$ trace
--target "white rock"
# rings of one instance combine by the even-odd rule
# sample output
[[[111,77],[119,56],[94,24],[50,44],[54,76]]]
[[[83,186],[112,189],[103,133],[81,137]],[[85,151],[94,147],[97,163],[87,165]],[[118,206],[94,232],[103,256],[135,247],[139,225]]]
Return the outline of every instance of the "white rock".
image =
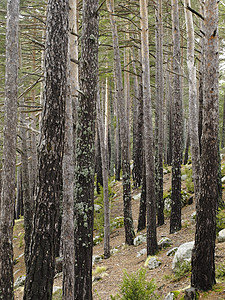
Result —
[[[175,254],[178,249],[179,248],[175,247],[171,249],[167,252],[167,256],[171,256],[175,255]]]
[[[96,212],[101,210],[102,207],[100,205],[96,204],[94,204],[94,209]]]
[[[171,246],[173,242],[172,241],[172,240],[166,237],[163,237],[158,243],[159,250],[160,249],[165,248]]]
[[[137,253],[136,257],[139,257],[146,254],[147,253],[147,249],[145,248],[143,249],[142,249]]]
[[[25,283],[26,276],[24,275],[20,276],[16,279],[16,280],[14,284],[14,287],[15,289],[24,285]]]
[[[141,244],[146,242],[146,236],[142,235],[138,235],[140,236],[135,237],[134,241],[134,245],[137,246]]]
[[[138,194],[133,196],[132,198],[135,200],[140,200],[141,196],[141,193]]]
[[[173,300],[174,298],[174,293],[171,292],[170,291],[164,299],[165,300]]]
[[[62,287],[57,286],[53,286],[53,294],[57,292],[58,290],[62,290]]]
[[[225,181],[225,176],[221,178],[221,182],[224,183]]]
[[[185,261],[191,261],[192,251],[192,250],[194,246],[194,241],[189,242],[185,243],[180,246],[179,247],[174,257],[172,264],[172,270],[176,269],[176,268],[178,264],[182,264]]]
[[[225,242],[225,229],[224,229],[220,231],[219,230],[218,237],[218,242]]]
[[[98,262],[102,260],[102,257],[99,255],[93,255],[92,261],[92,265],[93,265]]]
[[[182,179],[183,181],[187,179],[187,175],[185,174],[184,173],[181,177],[181,181]]]
[[[161,262],[157,257],[153,256],[154,257],[149,256],[146,260],[144,266],[149,268],[151,270],[156,268],[160,266],[161,264]]]
[[[118,252],[120,250],[116,248],[114,248],[110,250],[110,254],[112,255]]]

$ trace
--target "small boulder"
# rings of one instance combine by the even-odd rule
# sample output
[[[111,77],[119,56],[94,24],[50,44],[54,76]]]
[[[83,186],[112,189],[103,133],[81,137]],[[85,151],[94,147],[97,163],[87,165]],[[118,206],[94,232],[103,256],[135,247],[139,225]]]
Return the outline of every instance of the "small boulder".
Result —
[[[62,272],[63,258],[61,257],[57,257],[55,263],[55,274],[60,273]]]
[[[171,292],[170,291],[164,299],[165,300],[173,300],[174,298],[174,293]]]
[[[190,220],[191,218],[191,223],[194,224],[195,224],[196,220],[196,211],[194,211],[191,215]]]
[[[145,248],[141,249],[137,254],[136,257],[139,257],[146,254],[147,253],[147,249]]]
[[[181,180],[184,181],[187,179],[187,175],[185,174],[184,174],[181,176]]]
[[[99,255],[93,255],[92,260],[92,265],[93,265],[98,262],[102,260],[102,257]]]
[[[140,200],[141,197],[141,193],[137,194],[132,197],[134,200]]]
[[[221,229],[223,230],[219,231],[218,236],[218,242],[223,243],[221,242],[225,242],[225,229]]]
[[[161,262],[157,257],[153,256],[149,256],[146,260],[144,266],[149,268],[150,270],[155,269],[161,265]]]
[[[172,264],[172,269],[173,271],[180,265],[186,261],[191,261],[192,251],[192,250],[194,246],[194,241],[189,242],[185,243],[180,246],[179,247],[174,257]]]
[[[164,248],[170,247],[173,243],[171,239],[166,237],[164,237],[158,242],[158,246],[160,250]]]
[[[140,235],[136,237],[135,237],[134,241],[134,245],[137,246],[143,244],[141,243],[146,243],[146,235]]]
[[[96,212],[100,211],[102,207],[100,205],[96,204],[94,204],[94,209]]]
[[[57,292],[58,290],[62,290],[62,287],[58,286],[53,286],[53,294]]]
[[[178,249],[178,247],[175,247],[171,249],[167,252],[167,256],[174,256],[176,252]]]
[[[14,283],[14,289],[18,288],[19,287],[24,286],[26,277],[25,275],[21,275],[23,276],[19,276]]]
[[[194,287],[190,287],[192,288],[189,288],[185,290],[185,294],[184,299],[187,300],[197,300],[196,293],[196,289]]]

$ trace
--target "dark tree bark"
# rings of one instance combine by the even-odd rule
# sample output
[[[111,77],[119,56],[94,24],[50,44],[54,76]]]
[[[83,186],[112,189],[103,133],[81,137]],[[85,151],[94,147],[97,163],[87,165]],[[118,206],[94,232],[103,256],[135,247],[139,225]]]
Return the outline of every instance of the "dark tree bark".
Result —
[[[149,59],[148,26],[148,6],[146,0],[140,0],[141,33],[142,72],[143,98],[143,103],[144,125],[144,151],[146,174],[146,200],[147,222],[147,255],[153,255],[157,252],[158,246],[157,242],[156,225],[156,208],[155,185],[155,179],[154,175],[155,169],[154,163],[153,142],[152,114],[151,102],[150,81]]]
[[[76,154],[75,179],[75,207],[74,211],[75,223],[75,270],[74,299],[83,300],[92,299],[92,269],[93,235],[94,190],[94,168],[95,146],[95,132],[96,110],[97,91],[98,67],[98,0],[83,0],[83,6],[81,44],[80,73],[80,90],[78,102],[77,117],[77,131]]]
[[[172,0],[172,7],[173,29],[173,61],[174,81],[174,92],[173,115],[173,149],[172,172],[172,183],[171,206],[170,229],[170,233],[173,233],[181,229],[181,171],[182,155],[183,133],[183,120],[182,101],[182,97],[180,73],[181,58],[180,47],[180,38],[179,19],[178,0]]]
[[[146,173],[145,162],[143,162],[143,176],[141,194],[139,210],[138,226],[137,230],[138,232],[146,228]]]
[[[162,11],[162,0],[157,0],[156,5],[155,13],[156,19],[156,24],[155,28],[156,34],[156,102],[155,125],[156,123],[155,130],[155,165],[156,173],[155,171],[156,193],[157,215],[158,224],[159,226],[164,224],[164,210],[163,187],[163,101],[164,89],[163,66],[163,34]]]
[[[218,103],[218,75],[219,71],[218,50],[218,4],[216,0],[205,0],[205,39],[206,51],[205,53],[207,62],[205,66],[205,72],[203,112],[203,121],[201,162],[201,185],[199,202],[197,206],[196,225],[195,244],[192,256],[192,268],[191,285],[200,290],[210,290],[215,283],[215,249],[216,227],[216,210],[218,203],[218,125],[219,121],[218,118],[219,114]]]
[[[185,165],[187,164],[189,155],[190,141],[189,127],[188,125],[187,131],[187,135],[185,149],[184,160],[183,164]]]
[[[135,93],[133,101],[133,173],[132,171],[134,185],[136,188],[141,186],[142,182],[143,168],[143,117],[143,99],[142,86],[140,82],[139,81],[137,76],[135,76],[134,79],[134,87]],[[133,57],[133,70],[136,75],[137,71],[135,61]]]
[[[68,43],[68,23],[69,1],[65,0],[58,2],[49,0],[47,8],[47,21],[46,36],[45,59],[44,63],[45,71],[43,97],[43,110],[41,124],[41,132],[40,141],[38,147],[38,171],[37,186],[35,198],[34,223],[33,227],[30,251],[30,255],[24,292],[24,299],[39,299],[48,300],[52,299],[52,293],[54,274],[56,244],[57,240],[60,200],[62,196],[62,167],[64,139],[65,102],[67,95],[67,65]]]
[[[4,122],[3,153],[2,185],[0,203],[0,298],[6,300],[13,300],[13,226],[14,216],[15,194],[15,188],[16,184],[15,180],[16,164],[16,139],[17,117],[17,84],[19,60],[18,41],[19,9],[19,0],[7,0],[7,7],[6,44],[6,62],[5,83]]]

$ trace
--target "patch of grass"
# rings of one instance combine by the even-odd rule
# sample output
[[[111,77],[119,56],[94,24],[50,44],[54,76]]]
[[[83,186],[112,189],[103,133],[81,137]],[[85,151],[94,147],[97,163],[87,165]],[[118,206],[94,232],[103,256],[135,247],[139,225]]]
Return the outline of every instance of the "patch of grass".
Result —
[[[146,279],[146,271],[143,267],[137,271],[137,272],[129,274],[124,269],[123,280],[123,281],[120,287],[120,293],[115,296],[110,296],[112,300],[118,300],[116,299],[127,300],[154,300],[159,299],[159,298],[155,292],[156,288],[156,286],[153,279],[149,283]]]
[[[220,230],[225,229],[225,209],[221,210],[220,208],[219,210],[216,217],[216,232],[218,233]]]
[[[225,262],[221,264],[216,267],[216,277],[220,279],[225,279]]]
[[[182,263],[178,263],[178,265],[174,272],[174,281],[178,281],[182,278],[190,274],[191,270],[191,262],[189,261],[185,261]]]
[[[194,191],[194,185],[192,175],[192,168],[188,166],[186,167],[185,167],[182,173],[186,175],[187,175],[187,177],[185,181],[186,186],[187,190],[189,193],[193,193]]]
[[[93,275],[101,274],[102,273],[106,271],[108,269],[106,267],[102,266],[97,266],[95,270],[93,271]]]
[[[176,291],[172,291],[172,292],[174,295],[174,299],[177,299],[180,293],[180,291],[174,290]]]
[[[60,289],[56,291],[52,296],[52,300],[62,300],[62,290]]]
[[[224,286],[219,284],[215,284],[212,289],[212,291],[219,293],[219,292],[223,292],[224,290]]]
[[[20,232],[18,236],[19,238],[19,248],[22,248],[24,244],[24,233]]]

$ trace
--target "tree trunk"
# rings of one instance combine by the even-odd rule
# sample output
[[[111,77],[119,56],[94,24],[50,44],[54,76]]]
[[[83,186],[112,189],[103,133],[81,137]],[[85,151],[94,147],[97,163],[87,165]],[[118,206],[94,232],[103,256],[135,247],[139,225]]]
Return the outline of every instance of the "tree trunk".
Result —
[[[145,162],[143,162],[143,176],[141,194],[139,209],[139,213],[138,224],[137,232],[138,232],[146,228],[146,173]]]
[[[157,0],[156,9],[156,70],[156,116],[155,139],[155,146],[156,178],[156,196],[157,210],[158,224],[159,226],[164,224],[164,210],[163,187],[163,97],[164,93],[163,89],[164,85],[163,70],[163,35],[162,12],[162,0]]]
[[[172,9],[173,31],[173,60],[174,82],[174,92],[173,115],[173,150],[172,173],[172,183],[171,206],[170,229],[170,233],[173,233],[181,229],[181,171],[182,155],[183,133],[183,120],[182,101],[182,97],[180,73],[181,73],[180,68],[181,63],[180,42],[179,15],[178,4],[178,0],[172,0]]]
[[[28,267],[29,250],[30,244],[32,228],[33,208],[33,205],[31,197],[30,182],[29,175],[27,145],[27,130],[25,124],[25,117],[24,112],[20,112],[20,118],[21,126],[20,130],[21,138],[21,151],[22,173],[22,179],[23,193],[24,215],[24,225],[25,233],[24,237],[25,243],[24,257],[26,266],[26,270]],[[24,109],[24,99],[22,99],[22,109]]]
[[[219,112],[218,105],[218,75],[219,71],[218,67],[218,55],[219,51],[218,46],[218,4],[216,0],[205,0],[205,29],[206,61],[211,63],[205,64],[205,72],[204,76],[205,80],[204,86],[203,119],[202,145],[201,162],[201,185],[199,203],[197,207],[195,243],[192,256],[192,270],[191,285],[200,290],[210,290],[215,283],[215,249],[216,227],[216,210],[218,203],[218,121]]]
[[[52,293],[54,274],[56,245],[58,232],[57,233],[59,214],[60,200],[62,196],[62,167],[64,139],[65,103],[67,95],[67,65],[68,43],[68,22],[69,2],[65,0],[58,2],[51,0],[48,1],[45,57],[45,71],[43,97],[43,109],[41,125],[41,135],[38,150],[38,174],[35,201],[34,223],[31,242],[30,255],[24,291],[24,300],[39,299],[48,300],[52,299]]]
[[[22,183],[22,179],[21,168],[19,165],[17,168],[17,186],[16,191],[17,189],[16,200],[16,204],[15,209],[16,219],[19,219],[21,215],[22,216],[24,215],[23,210],[23,198]]]
[[[223,123],[222,127],[221,142],[221,148],[224,148],[225,146],[225,94],[224,92],[224,96],[223,109]]]
[[[196,202],[198,202],[199,195],[200,189],[200,149],[199,145],[198,124],[198,113],[197,92],[196,69],[194,62],[194,50],[195,46],[194,33],[194,27],[193,23],[192,12],[187,8],[192,6],[190,0],[184,0],[186,25],[187,35],[187,65],[188,69],[189,89],[189,130],[191,147],[192,161],[193,178],[194,184],[194,189]]]
[[[114,119],[114,104],[112,94],[112,89],[110,86],[110,141],[111,149],[109,157],[110,163],[110,176],[114,176],[115,158],[115,136]]]
[[[134,88],[133,109],[133,179],[134,185],[136,188],[141,186],[142,182],[143,168],[143,113],[143,106],[142,91],[142,87],[139,82],[137,74],[134,78]],[[137,73],[136,64],[134,58],[134,53],[132,58],[133,62],[133,70],[136,75]]]
[[[149,58],[148,26],[148,8],[146,0],[140,0],[140,6],[141,28],[141,41],[142,63],[142,73],[143,95],[144,126],[144,153],[145,157],[146,177],[146,199],[147,221],[147,255],[154,255],[157,251],[158,247],[157,243],[156,226],[156,208],[155,185],[155,180],[154,175],[155,169],[154,165],[153,142],[152,114],[151,103],[150,81]]]
[[[133,245],[134,233],[132,213],[131,203],[130,172],[129,150],[128,135],[128,130],[127,117],[125,109],[124,96],[123,85],[121,64],[117,28],[113,13],[113,5],[112,0],[107,0],[107,4],[110,15],[110,19],[112,31],[113,43],[114,52],[115,60],[115,76],[116,82],[117,96],[120,124],[121,145],[122,155],[122,160],[123,182],[123,190],[124,212],[125,241],[129,245]]]
[[[98,72],[98,0],[83,0],[82,17],[81,49],[80,66],[80,88],[77,112],[77,132],[75,182],[75,206],[74,210],[75,230],[74,234],[75,238],[75,272],[74,299],[81,300],[92,299],[92,264],[93,242],[93,226],[94,204],[94,168],[95,146],[95,132],[96,110]]]
[[[100,140],[101,150],[102,170],[103,184],[104,206],[104,257],[109,259],[110,255],[110,209],[109,202],[108,183],[108,153],[107,144],[108,142],[107,135],[105,134],[108,130],[107,125],[108,121],[105,121],[105,129],[103,126],[103,117],[101,109],[100,100],[100,95],[98,95],[97,100],[97,116],[98,128]],[[107,111],[107,100],[105,104],[105,108]]]
[[[0,210],[0,292],[0,298],[6,300],[13,300],[13,295],[13,226],[14,215],[15,195],[15,188],[16,184],[15,180],[16,164],[16,139],[17,117],[17,82],[19,61],[18,46],[19,5],[19,0],[8,0],[7,5],[6,49],[6,60],[5,83],[5,99],[4,108],[5,112],[3,146],[3,159],[2,182]]]
[[[69,13],[69,37],[68,62],[67,99],[65,109],[65,138],[63,164],[63,200],[62,231],[62,243],[63,265],[63,291],[62,300],[74,300],[74,142],[73,121],[73,108],[76,102],[76,98],[78,85],[78,65],[71,61],[78,59],[78,37],[75,35],[78,33],[77,24],[77,0],[70,0],[69,3],[70,8]]]

